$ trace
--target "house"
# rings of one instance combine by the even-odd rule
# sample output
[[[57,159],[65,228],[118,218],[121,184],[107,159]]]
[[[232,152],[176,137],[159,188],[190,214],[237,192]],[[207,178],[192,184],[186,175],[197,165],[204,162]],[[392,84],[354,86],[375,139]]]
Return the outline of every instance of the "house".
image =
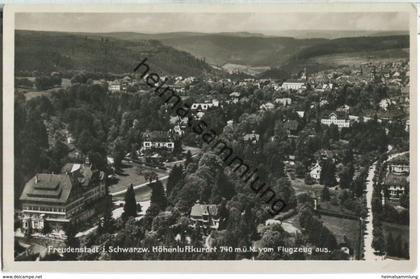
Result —
[[[322,162],[327,160],[330,159],[334,162],[335,162],[334,156],[335,158],[335,153],[333,151],[325,149],[320,149],[314,153],[314,156],[317,160]]]
[[[190,218],[195,226],[206,228],[218,229],[220,219],[218,215],[218,206],[214,204],[203,204],[197,203],[191,208]]]
[[[215,99],[214,98],[211,102],[197,103],[193,103],[191,106],[191,110],[201,111],[205,111],[209,109],[210,108],[214,107],[218,107],[219,105],[219,101]]]
[[[291,98],[278,98],[274,100],[274,103],[284,105],[282,106],[286,106],[291,105],[292,101]]]
[[[142,146],[143,150],[158,149],[166,149],[170,151],[171,151],[175,148],[173,138],[170,132],[160,131],[146,131],[143,135],[143,142]]]
[[[273,103],[269,102],[268,102],[264,104],[263,103],[260,107],[260,110],[265,111],[269,111],[274,109],[275,107]]]
[[[409,153],[404,153],[406,154],[401,155],[390,160],[388,164],[389,164],[389,171],[394,174],[397,175],[409,175],[410,170],[409,161]]]
[[[121,90],[121,85],[119,81],[113,81],[109,83],[108,87],[109,91],[114,92],[112,93],[116,92],[120,92]]]
[[[333,112],[333,113],[330,114],[328,118],[325,118],[321,119],[321,124],[323,124],[329,126],[332,124],[336,125],[339,128],[346,128],[350,127],[350,120],[346,118],[339,118],[339,114]]]
[[[337,112],[340,112],[344,114],[348,114],[350,109],[350,107],[348,105],[344,104],[344,105],[339,107],[338,109],[337,107]]]
[[[321,172],[321,166],[318,161],[317,161],[315,165],[311,168],[310,173],[311,178],[315,179],[315,180],[319,181]]]
[[[382,99],[379,103],[379,107],[385,111],[387,111],[388,108],[391,103],[391,100],[387,98],[388,99]]]
[[[305,111],[296,111],[296,112],[300,118],[303,118],[305,114]]]
[[[231,92],[233,93],[229,94],[229,96],[231,100],[231,101],[228,102],[231,103],[229,102],[236,103],[238,103],[239,102],[240,94],[239,92]]]
[[[89,167],[78,164],[68,164],[63,169],[67,172],[62,174],[58,174],[38,173],[26,183],[20,197],[20,201],[22,206],[22,213],[21,217],[23,230],[33,229],[34,230],[42,230],[47,221],[54,229],[62,228],[67,223],[76,223],[86,220],[95,214],[95,205],[106,197],[106,187],[103,172],[92,172]]]
[[[388,194],[388,198],[392,201],[399,201],[400,196],[408,191],[409,183],[409,177],[407,176],[396,175],[392,173],[389,173],[386,177],[383,184]]]
[[[297,90],[306,89],[306,82],[303,80],[288,80],[284,82],[283,83],[281,87],[281,88],[285,90]]]
[[[260,136],[260,135],[255,133],[255,131],[251,131],[253,132],[251,134],[247,134],[243,136],[243,138],[244,142],[249,143],[255,144],[258,143]]]
[[[284,124],[284,128],[287,130],[289,135],[291,134],[295,134],[296,133],[298,129],[299,123],[297,120],[287,120]]]

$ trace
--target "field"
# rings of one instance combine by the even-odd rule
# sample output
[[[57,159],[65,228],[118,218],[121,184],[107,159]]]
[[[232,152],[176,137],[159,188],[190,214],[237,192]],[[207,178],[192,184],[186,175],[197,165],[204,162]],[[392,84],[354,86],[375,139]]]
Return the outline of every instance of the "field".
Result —
[[[143,175],[139,174],[137,170],[140,165],[136,163],[131,163],[127,161],[123,161],[123,166],[122,170],[118,172],[115,176],[116,178],[114,183],[110,185],[109,190],[110,188],[110,193],[114,193],[119,191],[126,190],[131,183],[134,186],[146,183],[146,181]],[[154,169],[152,170],[157,173],[159,177],[167,176],[166,172]]]
[[[384,235],[385,243],[389,237],[387,236],[391,233],[394,240],[395,240],[398,235],[400,236],[403,244],[402,245],[403,249],[408,250],[409,248],[409,238],[410,240],[409,231],[409,226],[400,225],[386,222],[382,222],[382,224]]]
[[[358,221],[354,220],[347,219],[334,217],[330,216],[322,215],[321,219],[324,224],[336,237],[338,243],[342,243],[344,236],[351,242],[351,247],[357,254],[359,247],[360,229],[360,225]]]
[[[223,69],[230,73],[239,72],[237,71],[242,72],[254,76],[259,74],[270,69],[271,68],[267,66],[255,67],[251,66],[243,65],[229,63],[222,66]]]
[[[301,193],[306,193],[312,191],[316,192],[317,193],[322,191],[323,187],[323,186],[317,183],[310,185],[305,184],[304,180],[299,178],[295,178],[297,179],[291,180],[291,184],[294,189],[296,193],[296,194]]]
[[[352,52],[339,54],[325,55],[320,56],[309,59],[310,62],[328,65],[338,66],[343,65],[358,65],[369,62],[383,61],[384,62],[394,62],[399,59],[407,59],[409,55],[408,49],[391,49],[389,50],[372,51],[364,52]]]

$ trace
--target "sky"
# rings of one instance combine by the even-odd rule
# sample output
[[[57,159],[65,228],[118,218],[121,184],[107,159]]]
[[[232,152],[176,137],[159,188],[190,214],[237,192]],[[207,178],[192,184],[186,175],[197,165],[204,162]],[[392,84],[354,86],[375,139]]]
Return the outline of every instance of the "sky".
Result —
[[[291,13],[273,14],[251,13],[217,13],[203,13],[199,14],[185,13],[147,13],[141,14],[125,13],[20,13],[16,15],[16,29],[73,32],[125,32],[156,33],[179,32],[184,31],[209,33],[246,31],[251,32],[271,33],[284,30],[323,30],[370,31],[408,31],[408,16],[403,13]]]

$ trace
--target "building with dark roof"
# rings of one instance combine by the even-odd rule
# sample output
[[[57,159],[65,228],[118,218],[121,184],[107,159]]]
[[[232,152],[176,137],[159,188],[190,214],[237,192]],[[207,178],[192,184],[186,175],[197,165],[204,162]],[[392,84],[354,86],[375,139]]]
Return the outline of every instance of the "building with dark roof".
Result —
[[[173,137],[169,131],[148,131],[143,134],[143,149],[146,150],[155,148],[156,149],[167,149],[171,151],[175,148]]]
[[[202,204],[196,203],[192,208],[191,210],[190,217],[193,222],[196,226],[207,228],[212,228],[216,229],[220,226],[219,225],[218,206],[214,204]]]
[[[408,192],[409,182],[409,177],[407,176],[396,175],[392,173],[389,173],[386,177],[384,181],[384,185],[386,190],[388,194],[388,198],[393,201],[399,201],[400,198],[403,194]]]
[[[389,161],[389,168],[391,173],[398,175],[408,175],[410,170],[409,161],[409,154],[408,152],[406,153],[401,155],[394,158]]]
[[[62,170],[66,173],[56,174],[40,173],[31,178],[25,185],[20,198],[22,209],[22,228],[25,230],[31,228],[35,230],[43,230],[46,221],[53,225],[52,226],[57,228],[62,226],[67,223],[77,223],[91,217],[94,213],[92,205],[106,196],[105,174],[99,171],[93,172],[89,167],[78,164],[68,164]]]

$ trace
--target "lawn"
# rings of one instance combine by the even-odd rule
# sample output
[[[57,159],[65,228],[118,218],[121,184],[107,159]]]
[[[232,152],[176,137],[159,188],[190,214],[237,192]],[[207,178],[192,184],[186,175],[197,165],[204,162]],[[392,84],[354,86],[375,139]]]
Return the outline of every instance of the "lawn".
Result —
[[[350,242],[353,249],[357,252],[359,248],[360,229],[360,225],[359,221],[341,218],[323,215],[322,214],[321,220],[326,227],[334,234],[336,238],[338,243],[344,242],[343,241],[344,236],[346,236]]]
[[[123,161],[123,166],[121,170],[117,172],[115,176],[116,178],[113,184],[111,184],[109,188],[111,194],[112,193],[127,189],[127,188],[131,183],[134,186],[142,184],[147,182],[142,174],[138,174],[137,170],[140,165],[136,163],[132,163],[127,161]],[[167,173],[163,171],[154,169],[147,168],[150,170],[152,170],[157,173],[159,177],[167,176]],[[136,189],[140,192],[140,189]]]
[[[291,184],[293,188],[296,192],[296,194],[301,193],[306,193],[311,191],[320,192],[322,191],[323,187],[323,186],[317,183],[310,185],[305,184],[304,179],[299,178],[295,178],[297,179],[291,180]]]
[[[382,222],[385,243],[387,241],[389,233],[390,235],[391,233],[394,240],[396,239],[398,235],[401,237],[403,249],[408,250],[409,250],[409,241],[410,237],[409,230],[409,226],[407,226],[396,224],[386,222]]]

